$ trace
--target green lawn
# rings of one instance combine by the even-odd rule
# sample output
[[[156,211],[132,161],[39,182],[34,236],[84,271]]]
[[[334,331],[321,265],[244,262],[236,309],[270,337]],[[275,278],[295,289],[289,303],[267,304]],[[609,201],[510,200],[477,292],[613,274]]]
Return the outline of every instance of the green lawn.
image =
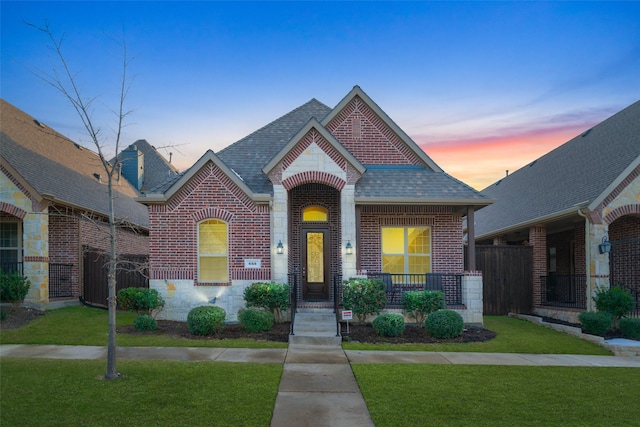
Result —
[[[91,308],[84,306],[74,306],[54,310],[46,311],[45,315],[20,328],[12,330],[3,330],[0,336],[0,344],[41,344],[64,345],[87,345],[106,346],[108,338],[108,314],[106,310]],[[286,348],[288,343],[259,341],[247,339],[201,340],[157,336],[152,334],[142,335],[117,334],[116,341],[118,346],[156,346],[179,347],[213,347],[236,348]],[[116,317],[116,326],[131,325],[137,315],[133,312],[119,311]]]
[[[638,386],[640,382],[640,369],[626,368],[489,366],[379,364],[353,364],[353,370],[376,427],[391,426],[570,426],[640,426],[640,406],[638,402]]]
[[[119,371],[125,374],[125,378],[109,381],[98,379],[104,374],[105,360],[89,361],[3,358],[0,367],[0,423],[3,427],[18,426],[214,426],[269,426],[282,372],[282,365],[274,364],[149,361],[122,360],[118,364]]]
[[[497,333],[497,337],[489,341],[474,343],[431,344],[381,344],[343,343],[343,348],[349,350],[422,351],[455,352],[494,352],[540,354],[575,354],[598,355],[611,355],[609,351],[598,345],[569,335],[522,320],[514,318],[498,316],[484,316],[484,327]]]

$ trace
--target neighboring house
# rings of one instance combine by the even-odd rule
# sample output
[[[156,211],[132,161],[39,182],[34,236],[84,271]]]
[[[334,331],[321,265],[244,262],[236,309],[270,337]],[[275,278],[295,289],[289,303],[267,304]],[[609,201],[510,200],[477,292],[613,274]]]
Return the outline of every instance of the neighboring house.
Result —
[[[108,219],[109,207],[105,171],[97,154],[79,145],[5,101],[0,100],[0,171],[0,268],[6,271],[20,271],[31,280],[31,288],[25,300],[26,305],[44,308],[70,302],[83,294],[83,253],[90,248],[105,252],[109,247]],[[148,215],[146,207],[136,202],[135,198],[141,194],[124,179],[117,177],[114,182],[115,197],[114,201],[116,217],[119,221],[117,235],[117,250],[119,254],[148,254]]]
[[[477,213],[475,220],[476,243],[499,245],[533,245],[533,309],[538,314],[576,321],[578,312],[595,309],[592,297],[597,288],[620,284],[630,289],[640,305],[640,101],[630,106],[510,175],[483,190],[495,203]]]
[[[470,271],[465,272],[462,218],[491,203],[488,198],[442,171],[357,85],[332,109],[314,99],[215,154],[209,150],[189,169],[160,187],[146,193],[137,200],[149,206],[150,236],[150,287],[159,290],[167,303],[160,316],[183,321],[192,307],[214,303],[226,310],[229,319],[233,320],[244,305],[243,291],[251,282],[266,281],[289,283],[298,290],[299,307],[332,307],[335,299],[333,284],[352,277],[363,277],[384,273],[390,296],[400,287],[414,281],[419,289],[424,286],[446,290],[448,306],[458,309],[467,323],[482,323],[482,278],[470,262]]]
[[[158,152],[155,147],[151,145],[145,140],[138,140],[119,153],[117,157],[121,164],[122,174],[139,192],[144,193],[175,177],[178,173],[177,169]]]

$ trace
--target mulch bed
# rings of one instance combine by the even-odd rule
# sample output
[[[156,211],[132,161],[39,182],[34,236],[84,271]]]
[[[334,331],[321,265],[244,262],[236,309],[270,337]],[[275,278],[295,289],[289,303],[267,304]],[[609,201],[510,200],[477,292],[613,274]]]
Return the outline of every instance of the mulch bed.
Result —
[[[37,318],[45,314],[44,312],[36,309],[22,307],[2,306],[1,310],[5,313],[5,318],[0,321],[0,329],[14,329],[24,325]]]
[[[349,325],[349,334],[346,333],[346,324],[342,324],[343,341],[370,343],[460,343],[485,341],[495,338],[496,333],[483,328],[473,327],[466,328],[461,336],[451,339],[439,339],[429,336],[423,328],[407,325],[402,335],[398,337],[382,337],[377,334],[370,325]],[[121,326],[116,330],[120,333],[149,335],[150,334],[202,340],[245,338],[260,340],[283,342],[289,342],[290,322],[275,324],[270,331],[255,333],[247,333],[239,324],[228,324],[220,332],[218,336],[197,336],[189,333],[185,322],[180,322],[164,320],[158,320],[158,331],[136,331],[132,325]]]

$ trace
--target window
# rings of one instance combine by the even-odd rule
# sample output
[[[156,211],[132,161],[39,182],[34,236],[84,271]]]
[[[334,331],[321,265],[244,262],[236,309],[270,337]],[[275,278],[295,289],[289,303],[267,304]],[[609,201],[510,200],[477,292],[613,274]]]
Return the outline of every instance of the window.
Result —
[[[382,247],[382,271],[386,273],[399,274],[423,274],[431,271],[431,227],[384,227],[381,229]]]
[[[21,237],[20,224],[16,222],[4,222],[0,224],[0,268],[6,271],[16,271],[18,268],[18,263],[21,262]]]
[[[302,218],[304,222],[324,222],[328,221],[328,213],[327,209],[320,206],[308,206],[310,207],[304,208]]]
[[[212,282],[217,283],[229,281],[228,264],[228,224],[219,220],[210,219],[199,223],[198,230],[198,282]]]

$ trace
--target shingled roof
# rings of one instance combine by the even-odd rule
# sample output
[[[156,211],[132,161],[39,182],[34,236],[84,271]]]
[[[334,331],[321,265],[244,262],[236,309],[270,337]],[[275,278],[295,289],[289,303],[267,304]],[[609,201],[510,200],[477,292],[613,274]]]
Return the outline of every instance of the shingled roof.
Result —
[[[629,168],[633,168],[640,164],[640,100],[585,132],[492,185],[481,191],[497,202],[478,212],[475,217],[477,238],[489,237],[519,227],[523,227],[572,213],[576,214],[578,208],[594,209],[617,183],[629,173]]]
[[[357,202],[362,203],[430,203],[485,206],[492,201],[474,189],[445,173],[400,129],[390,120],[357,85],[333,110],[317,100],[313,99],[217,153],[216,156],[256,194],[273,194],[273,187],[263,168],[274,162],[296,135],[310,123],[320,126],[324,125],[329,117],[344,107],[351,96],[358,96],[364,99],[389,127],[394,132],[424,161],[423,165],[404,166],[382,165],[364,165],[365,171],[355,188]],[[183,175],[190,176],[190,170],[151,190],[148,195],[156,198],[161,194],[173,191],[174,184],[181,180]],[[202,163],[198,161],[192,168]]]
[[[157,187],[176,176],[179,171],[159,153],[156,148],[143,139],[139,139],[132,144],[127,148],[134,146],[144,154],[144,179],[140,192],[146,192]],[[121,158],[122,152],[120,152],[118,158]],[[112,162],[116,159],[111,159]]]
[[[94,152],[76,143],[25,113],[4,100],[0,100],[0,158],[2,166],[36,194],[31,195],[37,199],[52,198],[55,203],[85,210],[102,215],[108,216],[109,208],[105,172],[98,155]],[[147,208],[134,200],[138,193],[127,180],[120,178],[114,187],[116,196],[114,201],[116,217],[141,227],[148,228],[148,217]]]

